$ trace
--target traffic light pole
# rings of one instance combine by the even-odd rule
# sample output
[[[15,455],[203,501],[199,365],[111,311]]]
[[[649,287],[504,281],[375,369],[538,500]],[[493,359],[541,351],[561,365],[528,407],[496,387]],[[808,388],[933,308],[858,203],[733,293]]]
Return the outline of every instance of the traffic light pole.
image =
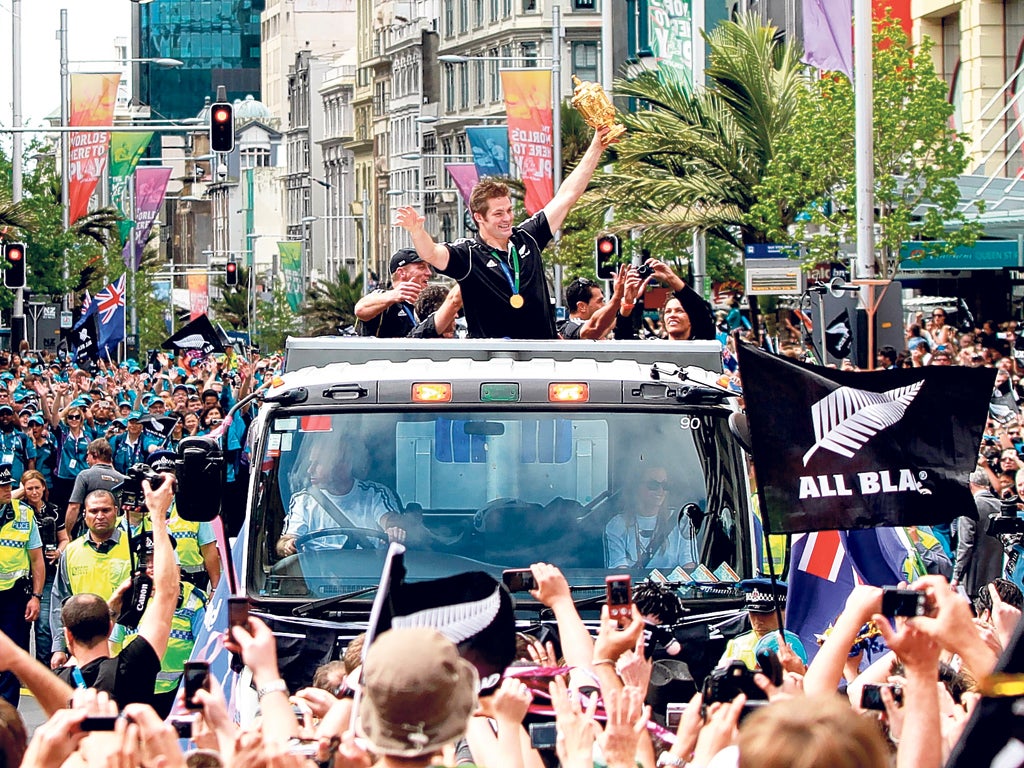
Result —
[[[12,84],[12,126],[19,129],[22,125],[21,50],[21,0],[11,0],[12,20],[12,41],[11,46],[13,79]],[[26,323],[24,303],[24,288],[16,288],[11,320],[11,351],[16,352],[26,334]],[[15,205],[22,200],[22,177],[23,173],[22,162],[22,135],[16,132],[12,137],[12,201]]]

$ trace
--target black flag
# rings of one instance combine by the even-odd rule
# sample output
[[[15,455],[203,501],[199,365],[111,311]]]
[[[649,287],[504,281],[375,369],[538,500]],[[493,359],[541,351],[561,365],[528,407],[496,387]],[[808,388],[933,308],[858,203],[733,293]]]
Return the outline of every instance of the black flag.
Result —
[[[66,338],[68,349],[71,354],[73,361],[84,367],[87,361],[97,361],[99,356],[98,345],[98,336],[95,313],[91,313],[77,323],[74,328],[67,332]]]
[[[224,347],[217,333],[207,315],[203,314],[187,324],[162,343],[162,349],[173,350],[178,354],[185,354],[196,357],[204,357],[210,353],[224,353]]]
[[[848,357],[852,348],[852,334],[848,310],[844,309],[841,314],[831,321],[825,328],[825,344],[827,352],[835,358],[844,359]]]
[[[962,514],[976,519],[976,508],[965,480],[976,463],[995,371],[982,368],[936,367],[857,373],[798,363],[762,352],[751,345],[741,344],[738,354],[758,484],[763,488],[771,533],[784,533],[883,526],[927,525],[951,521]]]
[[[144,428],[144,433],[151,435],[162,441],[166,446],[171,433],[178,422],[180,416],[176,415],[163,416],[149,415],[143,417],[140,421]]]

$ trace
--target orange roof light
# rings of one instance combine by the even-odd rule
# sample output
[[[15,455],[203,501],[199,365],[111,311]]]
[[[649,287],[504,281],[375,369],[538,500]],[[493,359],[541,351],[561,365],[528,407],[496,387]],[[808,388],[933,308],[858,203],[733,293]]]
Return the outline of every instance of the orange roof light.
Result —
[[[549,402],[589,402],[589,386],[585,383],[549,383],[548,392],[548,398]]]
[[[414,383],[412,390],[412,401],[424,403],[440,403],[451,402],[452,398],[452,388],[450,383],[438,383]]]

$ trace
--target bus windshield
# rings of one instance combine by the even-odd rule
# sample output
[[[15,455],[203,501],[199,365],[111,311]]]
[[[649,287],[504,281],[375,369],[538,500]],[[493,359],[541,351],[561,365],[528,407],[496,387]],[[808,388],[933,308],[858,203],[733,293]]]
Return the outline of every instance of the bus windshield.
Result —
[[[602,586],[609,571],[630,572],[635,580],[650,576],[693,585],[730,584],[750,573],[750,551],[744,457],[727,427],[727,410],[714,408],[689,412],[644,410],[558,412],[538,410],[322,413],[279,410],[272,416],[253,467],[260,467],[250,544],[254,549],[248,591],[257,596],[314,599],[346,594],[377,584],[389,541],[404,542],[409,580],[432,579],[474,569],[494,574],[540,561],[559,565],[573,587]]]

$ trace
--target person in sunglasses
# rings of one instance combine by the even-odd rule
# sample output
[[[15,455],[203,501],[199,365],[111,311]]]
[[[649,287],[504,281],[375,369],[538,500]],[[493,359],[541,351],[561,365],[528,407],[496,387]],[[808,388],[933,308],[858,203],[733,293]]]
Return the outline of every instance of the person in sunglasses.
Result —
[[[612,518],[605,528],[605,548],[608,568],[650,569],[655,568],[672,570],[677,566],[686,567],[695,564],[698,558],[698,544],[688,517],[683,517],[681,523],[672,512],[679,506],[669,503],[670,487],[667,470],[659,466],[648,466],[641,472],[637,486],[626,497],[628,509]]]

